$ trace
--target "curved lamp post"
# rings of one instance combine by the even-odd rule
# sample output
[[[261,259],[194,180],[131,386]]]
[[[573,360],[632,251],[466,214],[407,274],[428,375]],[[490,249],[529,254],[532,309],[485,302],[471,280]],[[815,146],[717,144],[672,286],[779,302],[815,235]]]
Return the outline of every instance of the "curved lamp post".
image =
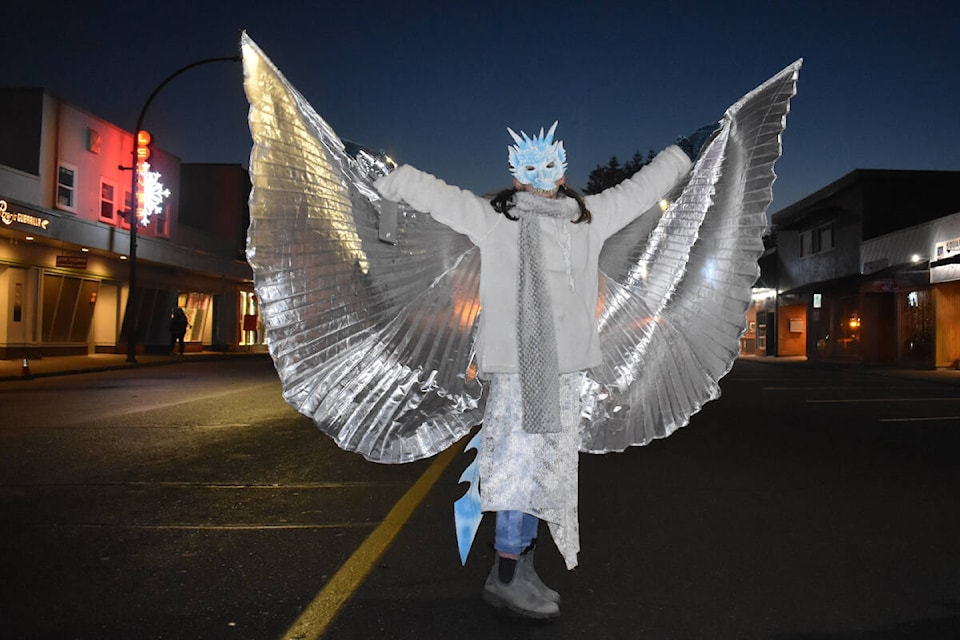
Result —
[[[133,172],[131,192],[133,201],[130,213],[129,287],[125,316],[125,321],[127,325],[127,363],[136,363],[137,320],[136,315],[136,281],[138,221],[136,214],[139,206],[137,191],[138,164],[136,155],[137,151],[136,137],[142,129],[145,116],[150,105],[159,92],[173,79],[183,73],[195,67],[216,62],[242,62],[239,55],[203,59],[184,66],[172,73],[159,84],[148,97],[139,114],[134,132],[133,166],[129,168]],[[119,167],[125,171],[128,167]]]

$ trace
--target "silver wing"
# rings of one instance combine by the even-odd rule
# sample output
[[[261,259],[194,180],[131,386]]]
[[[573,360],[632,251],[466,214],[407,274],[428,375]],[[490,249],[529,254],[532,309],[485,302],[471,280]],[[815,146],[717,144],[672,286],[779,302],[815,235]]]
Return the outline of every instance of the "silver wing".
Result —
[[[729,371],[739,352],[739,339],[744,333],[752,286],[759,275],[758,259],[763,250],[762,235],[767,226],[766,211],[772,199],[774,164],[781,154],[781,139],[802,60],[798,60],[730,107],[723,116],[719,132],[702,152],[687,181],[678,186],[665,213],[650,212],[609,240],[601,257],[602,276],[600,323],[603,364],[591,372],[585,383],[585,417],[581,425],[581,451],[596,453],[617,451],[667,436],[684,425],[707,402],[720,396],[719,379]]]
[[[395,228],[365,169],[346,153],[342,142],[245,33],[241,39],[254,145],[249,166],[253,185],[247,253],[266,325],[268,343],[289,404],[312,419],[342,447],[377,462],[400,463],[431,456],[455,443],[482,419],[482,391],[471,366],[478,313],[479,254],[470,242],[421,213],[401,207]],[[800,66],[798,61],[729,108],[720,129],[663,215],[645,216],[608,241],[603,255],[600,323],[604,362],[588,376],[584,390],[586,418],[581,425],[581,451],[610,452],[670,435],[719,392],[718,380],[728,371],[737,355],[760,253],[781,137]],[[378,239],[389,228],[391,245]]]
[[[245,32],[241,41],[253,147],[249,164],[252,183],[247,251],[266,328],[267,342],[288,403],[310,418],[341,447],[381,463],[402,463],[430,456],[455,443],[482,419],[481,390],[471,368],[473,338],[478,314],[479,253],[466,238],[433,221],[429,216],[401,207],[392,226],[390,212],[378,195],[366,170],[349,155],[335,133],[288,82]],[[390,229],[390,243],[379,240],[384,228]]]

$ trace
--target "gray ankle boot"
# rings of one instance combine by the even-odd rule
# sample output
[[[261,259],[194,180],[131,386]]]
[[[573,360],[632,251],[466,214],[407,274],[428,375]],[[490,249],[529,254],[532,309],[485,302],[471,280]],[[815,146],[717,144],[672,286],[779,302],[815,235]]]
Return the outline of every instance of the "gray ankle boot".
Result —
[[[552,618],[559,615],[559,606],[556,602],[546,599],[532,583],[521,575],[519,569],[520,565],[519,561],[506,558],[502,558],[498,555],[484,586],[481,599],[497,608],[506,608],[520,615],[540,619]],[[501,575],[501,562],[514,564],[513,571],[509,571],[509,566],[504,567],[503,575]]]
[[[534,552],[536,541],[535,538],[530,546],[523,551],[518,561],[516,570],[520,577],[530,583],[535,590],[545,599],[560,605],[560,594],[554,590],[545,585],[536,572],[534,566]]]

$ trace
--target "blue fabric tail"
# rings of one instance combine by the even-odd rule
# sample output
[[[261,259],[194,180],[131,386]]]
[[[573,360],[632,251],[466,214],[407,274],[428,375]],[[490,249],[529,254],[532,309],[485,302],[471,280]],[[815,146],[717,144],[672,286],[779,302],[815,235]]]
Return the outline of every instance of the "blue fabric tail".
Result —
[[[475,456],[473,462],[468,466],[460,477],[459,482],[467,482],[469,485],[464,495],[456,501],[453,506],[457,538],[461,561],[464,566],[482,518],[478,481],[479,475],[477,456]],[[470,440],[464,449],[464,454],[471,449],[477,450],[480,431]]]

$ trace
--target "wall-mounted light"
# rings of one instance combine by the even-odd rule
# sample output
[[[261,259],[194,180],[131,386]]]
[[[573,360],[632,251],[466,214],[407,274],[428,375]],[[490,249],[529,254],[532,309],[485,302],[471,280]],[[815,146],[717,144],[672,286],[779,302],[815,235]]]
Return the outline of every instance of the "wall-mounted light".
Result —
[[[911,260],[913,263],[917,263],[921,261],[921,256],[918,254],[914,254],[911,256]]]
[[[85,252],[83,253],[89,252],[89,249],[85,247],[82,247],[81,250],[81,252]]]
[[[28,235],[29,236],[25,236],[25,240],[28,241],[32,241],[34,240],[34,236]]]

